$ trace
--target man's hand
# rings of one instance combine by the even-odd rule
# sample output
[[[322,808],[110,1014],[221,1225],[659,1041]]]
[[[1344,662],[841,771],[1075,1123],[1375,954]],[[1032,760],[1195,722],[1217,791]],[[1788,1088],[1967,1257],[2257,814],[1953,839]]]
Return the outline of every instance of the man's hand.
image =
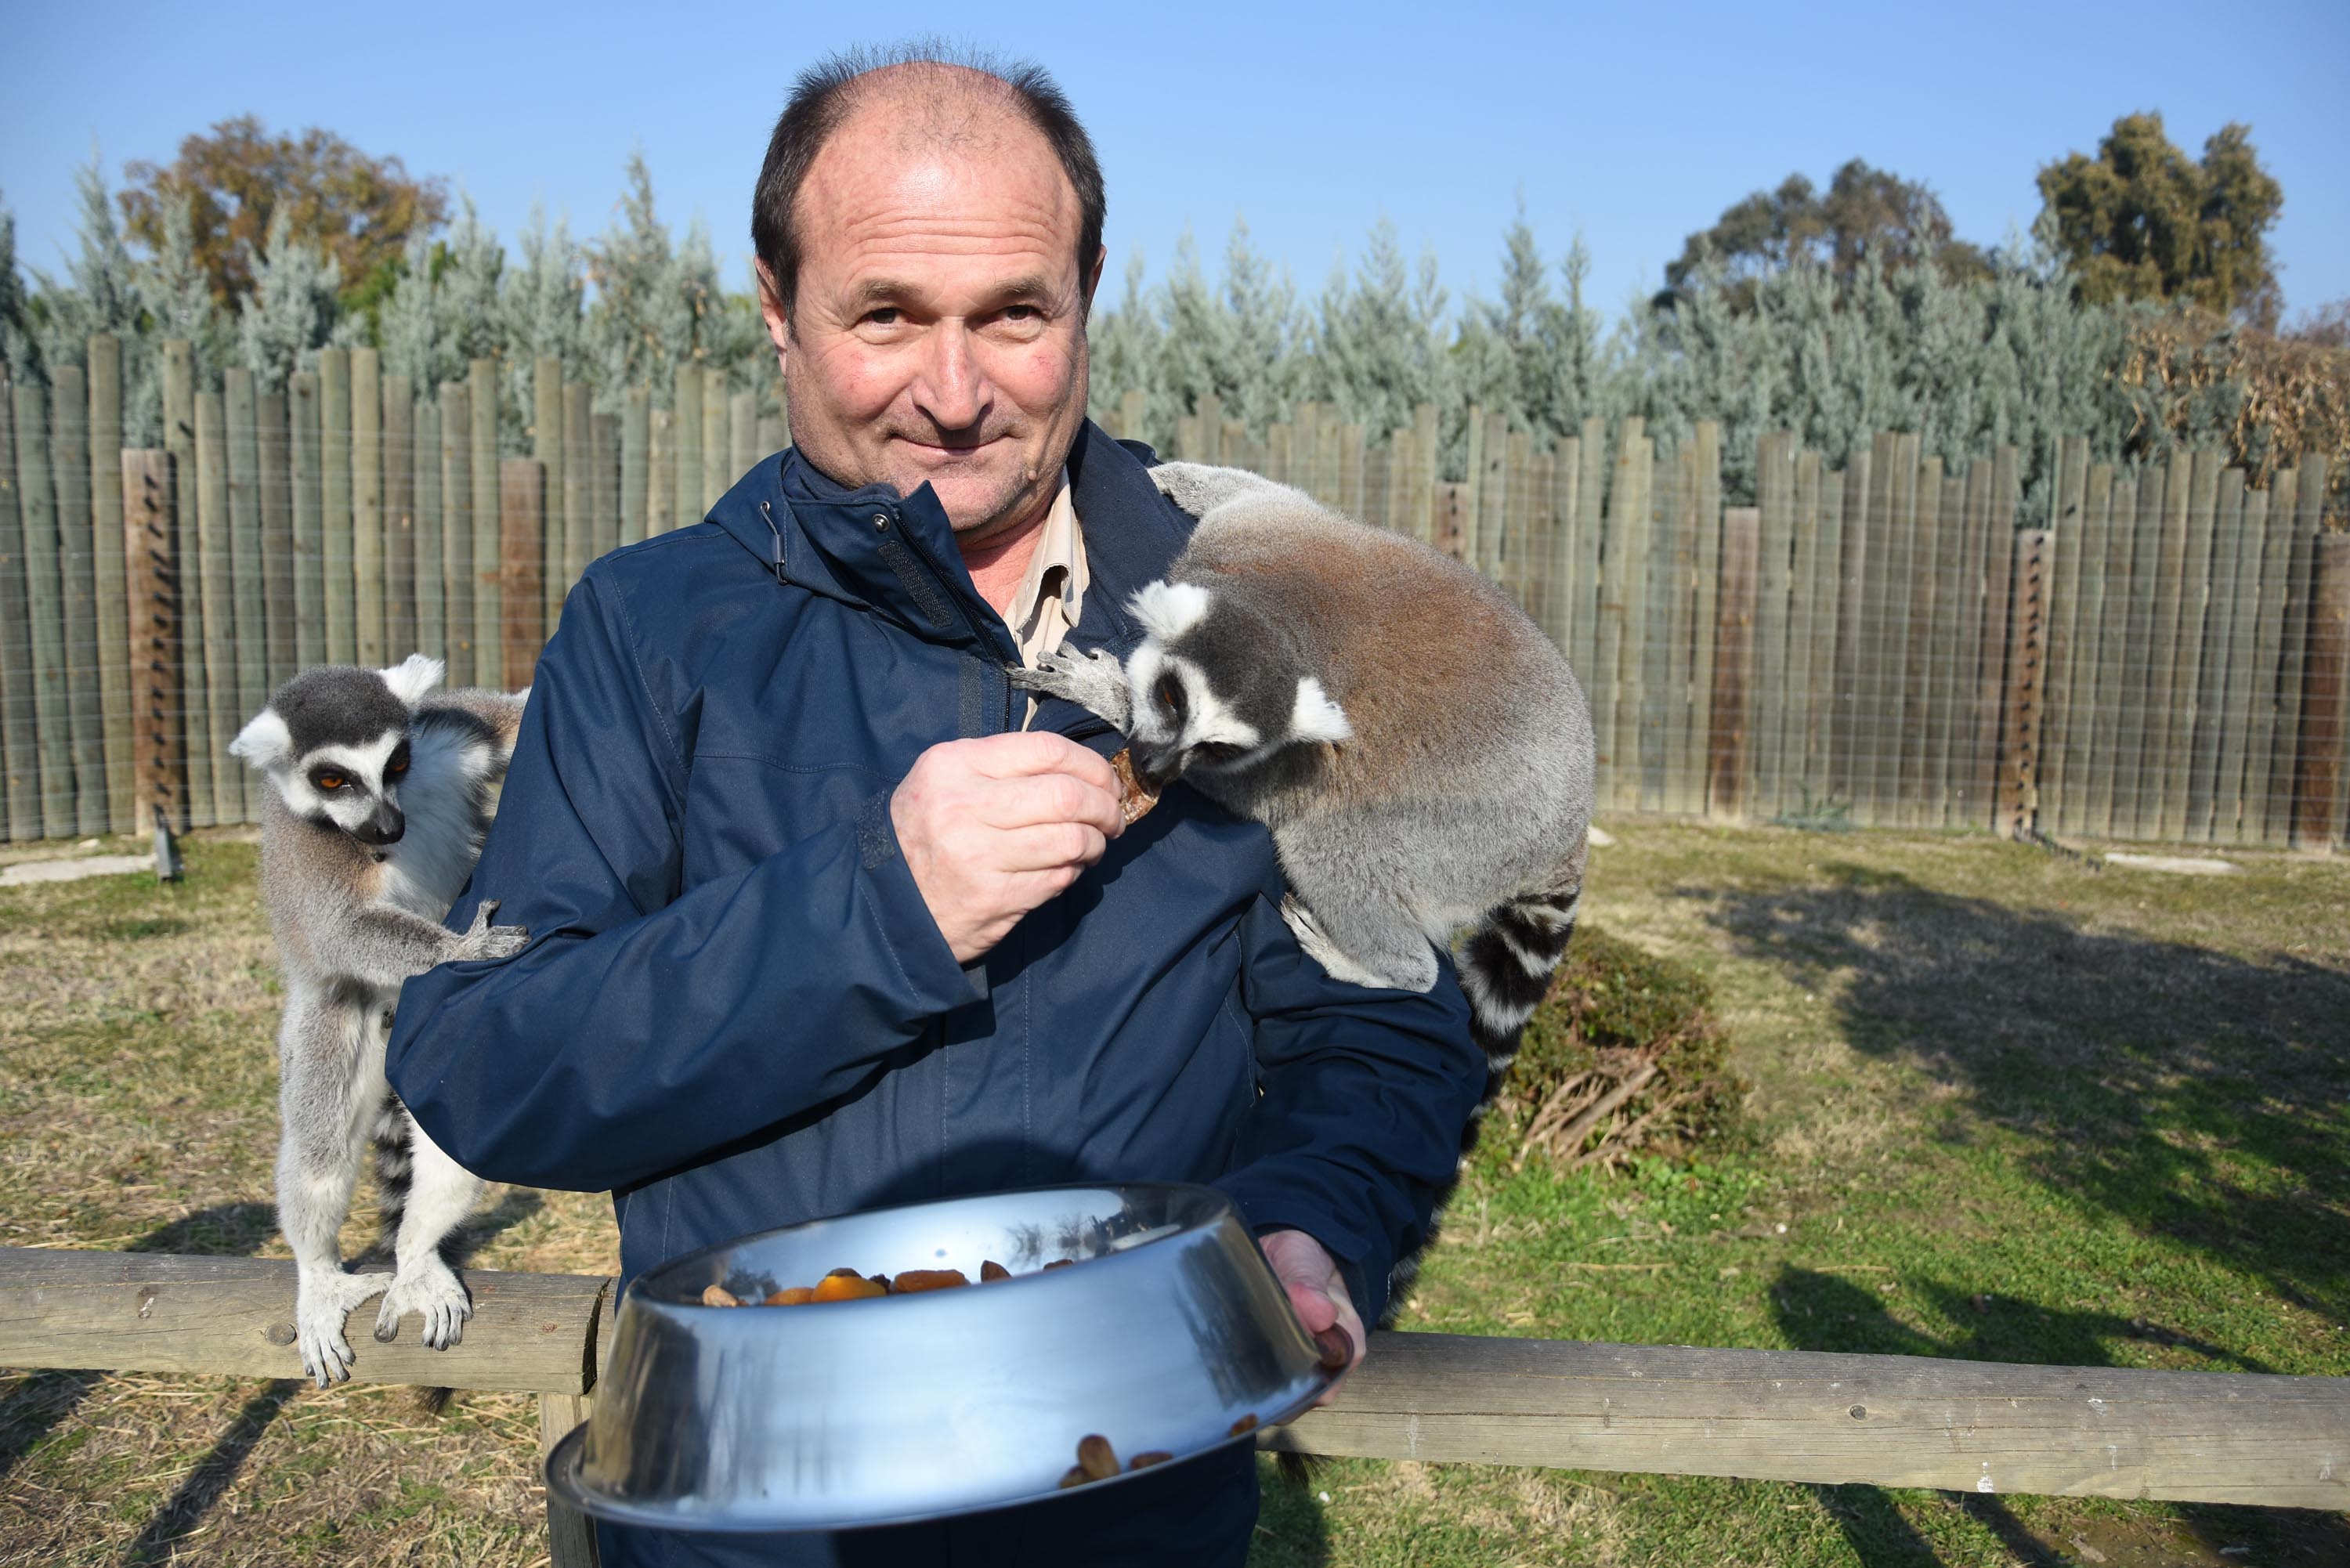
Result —
[[[1285,1287],[1292,1307],[1305,1328],[1323,1349],[1325,1365],[1341,1372],[1340,1378],[1316,1400],[1318,1406],[1333,1402],[1346,1373],[1360,1363],[1367,1348],[1367,1335],[1335,1262],[1321,1244],[1303,1231],[1276,1230],[1260,1238],[1260,1245],[1274,1272]]]
[[[958,962],[968,963],[998,944],[1024,914],[1060,893],[1106,851],[1107,840],[1124,831],[1118,785],[1108,762],[1065,737],[1048,732],[1019,732],[941,743],[924,752],[890,797],[891,821],[917,887]]]

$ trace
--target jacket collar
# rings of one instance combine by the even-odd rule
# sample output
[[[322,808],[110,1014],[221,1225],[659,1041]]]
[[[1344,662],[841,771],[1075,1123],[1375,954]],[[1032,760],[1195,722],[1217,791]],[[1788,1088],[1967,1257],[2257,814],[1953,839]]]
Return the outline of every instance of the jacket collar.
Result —
[[[1001,618],[978,595],[960,556],[947,518],[928,483],[904,498],[881,483],[851,490],[827,478],[803,459],[795,447],[759,462],[711,510],[710,517],[781,582],[881,617],[926,639],[978,646],[1003,661],[1017,661],[1017,651]],[[1092,574],[1080,622],[1068,642],[1080,649],[1106,649],[1122,659],[1142,637],[1127,606],[1135,590],[1164,575],[1189,537],[1192,521],[1158,493],[1145,471],[1155,459],[1148,448],[1118,442],[1088,421],[1081,429],[1066,462]]]

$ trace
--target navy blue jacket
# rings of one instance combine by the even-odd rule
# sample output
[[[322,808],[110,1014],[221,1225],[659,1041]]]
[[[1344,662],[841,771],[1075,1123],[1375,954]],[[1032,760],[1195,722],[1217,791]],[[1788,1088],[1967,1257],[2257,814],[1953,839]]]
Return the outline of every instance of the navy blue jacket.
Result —
[[[1268,833],[1179,784],[1076,882],[971,967],[952,958],[898,851],[889,795],[926,747],[1020,728],[1025,700],[1002,672],[1018,655],[1006,626],[974,590],[932,492],[842,491],[786,452],[760,463],[698,524],[619,549],[588,567],[540,661],[495,823],[450,926],[463,929],[484,897],[532,933],[528,950],[504,963],[450,963],[407,983],[388,1052],[390,1081],[434,1141],[479,1175],[529,1186],[615,1192],[625,1275],[745,1232],[883,1204],[1055,1182],[1156,1178],[1215,1183],[1256,1227],[1305,1230],[1339,1259],[1364,1321],[1378,1320],[1391,1261],[1420,1241],[1484,1076],[1451,969],[1428,996],[1341,985],[1301,952],[1277,912],[1284,888]],[[1143,458],[1087,425],[1068,461],[1092,577],[1071,643],[1124,653],[1140,639],[1126,598],[1168,568],[1192,524],[1149,483]],[[1050,700],[1035,720],[1107,753],[1120,740],[1092,714]]]

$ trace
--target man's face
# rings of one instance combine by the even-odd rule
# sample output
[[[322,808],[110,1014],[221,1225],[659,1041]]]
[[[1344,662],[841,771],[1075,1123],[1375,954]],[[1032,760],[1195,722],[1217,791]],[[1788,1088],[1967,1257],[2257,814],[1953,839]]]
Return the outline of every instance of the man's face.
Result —
[[[825,144],[800,190],[796,216],[804,251],[790,321],[764,286],[763,310],[785,369],[794,442],[818,470],[850,487],[882,482],[907,494],[930,483],[966,548],[1033,519],[1048,502],[1087,405],[1085,313],[1101,261],[1081,277],[1074,256],[1081,222],[1076,195],[1043,137],[999,111],[949,145],[909,129],[883,98],[858,107]]]

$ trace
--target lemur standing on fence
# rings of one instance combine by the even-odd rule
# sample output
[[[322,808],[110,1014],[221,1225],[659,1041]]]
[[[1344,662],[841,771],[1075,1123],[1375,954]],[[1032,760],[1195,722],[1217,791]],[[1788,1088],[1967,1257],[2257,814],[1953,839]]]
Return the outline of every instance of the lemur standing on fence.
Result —
[[[269,780],[261,845],[261,888],[284,970],[286,1002],[280,1031],[282,1138],[276,1171],[280,1223],[298,1265],[296,1333],[305,1370],[321,1386],[348,1377],[354,1355],[342,1330],[347,1313],[380,1291],[376,1339],[390,1342],[403,1313],[421,1313],[424,1344],[438,1350],[457,1344],[473,1305],[442,1250],[470,1213],[483,1184],[435,1147],[387,1087],[383,1064],[392,1012],[403,981],[442,962],[509,958],[527,943],[522,928],[490,925],[496,905],[486,900],[469,931],[452,935],[440,925],[472,871],[510,757],[526,695],[463,689],[427,698],[442,675],[442,661],[417,655],[385,671],[338,666],[312,669],[288,679],[229,747]],[[364,1147],[371,1137],[377,1156],[383,1234],[395,1257],[394,1272],[345,1273],[337,1245]]]

